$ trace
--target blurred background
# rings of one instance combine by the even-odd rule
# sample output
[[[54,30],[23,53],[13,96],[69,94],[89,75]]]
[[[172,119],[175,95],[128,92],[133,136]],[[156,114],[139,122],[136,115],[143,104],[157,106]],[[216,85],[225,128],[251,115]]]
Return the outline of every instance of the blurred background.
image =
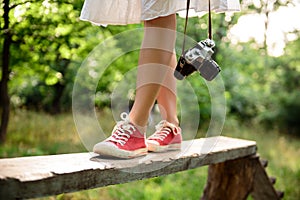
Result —
[[[1,79],[0,84],[0,157],[11,157],[80,152],[86,151],[78,136],[72,115],[72,90],[77,71],[84,60],[96,45],[117,34],[130,29],[142,28],[142,24],[123,26],[95,26],[79,20],[83,0],[2,0],[0,11],[0,75]],[[261,157],[269,160],[268,174],[277,177],[276,188],[285,191],[285,199],[296,200],[300,199],[300,125],[300,11],[300,0],[241,0],[242,11],[237,13],[213,14],[213,36],[216,43],[214,58],[222,69],[221,75],[225,85],[226,109],[227,113],[222,135],[255,140]],[[46,199],[199,199],[206,181],[207,167],[162,177],[115,186],[44,198]],[[114,61],[101,78],[98,84],[95,104],[104,130],[110,131],[115,122],[111,114],[111,94],[123,75],[137,65],[139,51],[133,51]],[[198,74],[194,74],[187,79],[195,89],[199,105],[185,105],[186,111],[192,111],[199,107],[201,111],[199,130],[199,137],[205,132],[209,124],[211,108],[210,97],[203,79]],[[207,38],[207,15],[190,18],[187,32],[189,37],[199,41]],[[184,19],[178,16],[178,31],[183,32]],[[124,48],[124,44],[118,45],[121,41],[116,41],[115,48]]]

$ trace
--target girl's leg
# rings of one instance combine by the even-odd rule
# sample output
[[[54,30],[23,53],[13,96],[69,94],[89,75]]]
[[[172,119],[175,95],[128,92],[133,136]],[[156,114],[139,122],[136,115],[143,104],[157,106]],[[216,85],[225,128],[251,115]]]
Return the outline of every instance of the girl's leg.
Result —
[[[177,108],[176,89],[176,80],[173,74],[173,70],[172,70],[168,70],[165,80],[165,81],[158,94],[157,99],[161,115],[163,120],[165,120],[177,126],[179,125],[179,123],[177,115]],[[171,60],[170,66],[173,69],[176,67],[177,62],[176,58],[176,54],[174,53]]]
[[[174,54],[176,21],[175,14],[166,17],[162,17],[145,22],[145,27],[144,38],[140,52],[139,65],[137,75],[137,85],[135,101],[128,117],[127,113],[121,114],[122,121],[118,122],[113,131],[111,137],[104,141],[99,143],[94,146],[94,152],[100,154],[126,158],[130,158],[145,155],[149,149],[146,144],[145,131],[150,111],[153,106],[155,100],[157,99],[165,109],[175,111],[173,107],[176,106],[176,97],[169,86],[174,84],[165,84],[167,86],[162,86],[169,81],[174,61]],[[174,134],[169,134],[168,141],[168,145],[163,145],[164,149],[180,149],[181,137],[181,131],[179,127],[169,124]],[[157,151],[161,149],[160,144],[156,145],[157,142],[152,140],[151,144],[155,146],[151,149]],[[166,114],[166,118],[175,114],[168,112]],[[170,98],[170,102],[168,102],[166,98]]]
[[[173,60],[174,56],[173,49],[174,51],[176,32],[175,34],[176,26],[176,15],[174,14],[165,17],[161,17],[151,20],[143,22],[145,27],[144,37],[140,53],[139,64],[137,76],[137,85],[135,101],[129,115],[131,122],[139,127],[145,127],[147,124],[150,111],[156,99],[158,98],[164,108],[169,110],[169,107],[173,107],[174,102],[172,103],[166,103],[166,100],[164,96],[170,97],[176,101],[176,97],[169,94],[170,90],[161,87],[168,72],[171,66],[174,67],[174,62]],[[174,115],[169,113],[166,115]]]

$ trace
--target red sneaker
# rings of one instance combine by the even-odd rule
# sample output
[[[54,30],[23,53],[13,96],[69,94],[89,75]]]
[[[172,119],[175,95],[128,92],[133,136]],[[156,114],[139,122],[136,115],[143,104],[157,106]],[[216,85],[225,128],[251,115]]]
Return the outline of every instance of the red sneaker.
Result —
[[[114,128],[111,136],[102,142],[99,143],[94,146],[93,151],[98,154],[122,158],[132,158],[140,156],[147,154],[147,147],[145,143],[145,135],[140,132],[132,123],[130,123],[128,114],[124,112],[120,115],[122,120],[117,123]]]
[[[148,148],[149,151],[157,152],[161,152],[169,150],[180,150],[181,148],[182,137],[181,134],[181,128],[174,125],[175,124],[170,123],[165,120],[163,120],[154,128],[156,128],[156,132],[147,139],[146,141]]]

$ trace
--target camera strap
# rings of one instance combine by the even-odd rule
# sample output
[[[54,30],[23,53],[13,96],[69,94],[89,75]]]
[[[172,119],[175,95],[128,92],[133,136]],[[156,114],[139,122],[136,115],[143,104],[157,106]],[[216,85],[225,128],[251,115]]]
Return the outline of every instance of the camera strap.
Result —
[[[182,49],[182,54],[180,55],[183,55],[185,50],[186,37],[186,33],[188,21],[188,16],[190,4],[190,0],[187,0],[186,16],[185,21],[184,31],[184,35]]]
[[[187,0],[186,16],[185,20],[184,33],[183,43],[182,50],[182,56],[184,53],[185,49],[186,37],[186,33],[188,22],[188,16],[190,4],[190,0]],[[212,1],[208,0],[208,37],[211,41],[212,37],[212,29],[211,12],[211,2]]]
[[[212,27],[211,12],[211,2],[212,1],[208,0],[208,37],[211,41],[212,39]]]

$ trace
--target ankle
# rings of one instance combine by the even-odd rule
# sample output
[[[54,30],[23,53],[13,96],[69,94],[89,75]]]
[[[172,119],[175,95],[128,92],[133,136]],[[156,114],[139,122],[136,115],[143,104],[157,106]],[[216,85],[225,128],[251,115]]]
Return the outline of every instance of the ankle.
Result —
[[[145,136],[146,135],[147,127],[148,126],[140,126],[132,122],[131,121],[132,125],[133,123],[134,125],[139,131],[139,132]]]
[[[146,134],[147,128],[147,118],[145,122],[143,121],[145,120],[136,120],[136,119],[130,112],[129,117],[129,119],[131,123],[135,125],[141,133]]]
[[[179,121],[177,117],[175,118],[167,118],[166,121],[176,126],[177,127],[179,127]]]
[[[133,120],[129,117],[129,119],[130,123],[131,123],[138,129],[141,134],[146,135],[147,127],[147,125],[140,125],[139,123],[135,123],[137,122]]]

